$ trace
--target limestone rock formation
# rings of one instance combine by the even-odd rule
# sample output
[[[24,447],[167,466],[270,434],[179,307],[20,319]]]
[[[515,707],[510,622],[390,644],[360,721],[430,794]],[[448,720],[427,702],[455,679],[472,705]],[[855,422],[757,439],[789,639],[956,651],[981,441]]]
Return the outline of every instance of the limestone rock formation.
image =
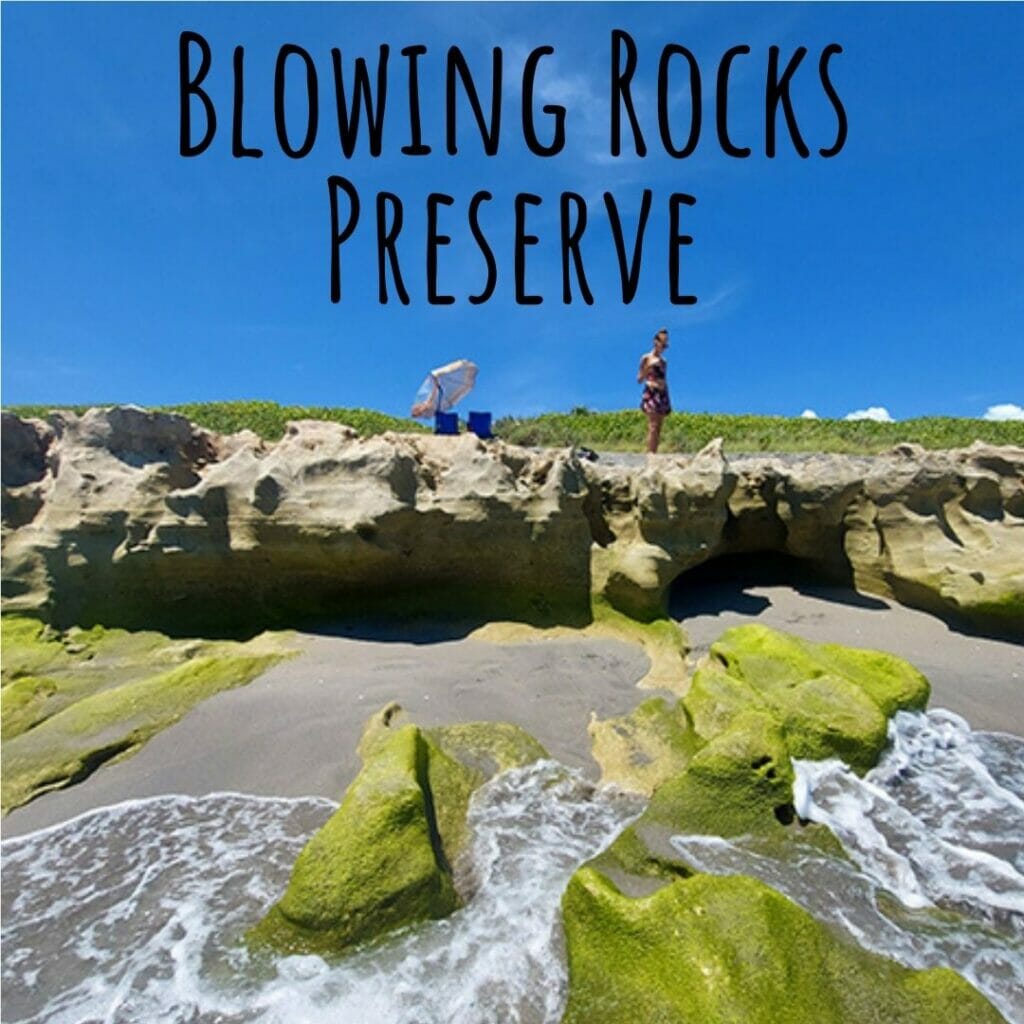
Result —
[[[728,457],[715,442],[693,457],[657,456],[639,467],[616,460],[578,461],[571,450],[539,452],[475,438],[388,434],[362,439],[347,427],[319,421],[292,422],[282,440],[268,444],[250,432],[220,437],[177,416],[128,407],[52,414],[46,422],[3,415],[3,580],[6,609],[31,613],[59,625],[96,623],[201,632],[263,626],[349,611],[469,610],[477,619],[504,618],[546,624],[587,622],[594,595],[633,617],[651,620],[664,614],[669,588],[684,572],[718,556],[752,552],[783,552],[853,585],[979,628],[1024,636],[1024,449],[978,445],[959,451],[927,451],[907,444],[877,458],[832,455]]]
[[[960,451],[930,451],[908,444],[876,457],[830,455],[726,457],[719,445],[711,445],[691,459],[666,458],[652,461],[641,473],[599,463],[586,467],[587,482],[602,495],[601,534],[595,534],[594,580],[618,608],[649,618],[663,609],[669,585],[687,570],[718,556],[771,551],[799,558],[829,577],[851,582],[858,590],[890,598],[972,626],[1018,636],[1024,635],[1024,449],[976,444]]]
[[[245,684],[282,659],[296,653],[287,635],[265,633],[246,641],[173,640],[156,632],[132,632],[95,626],[88,630],[73,628],[61,633],[33,618],[5,614],[0,622],[3,655],[0,708],[0,769],[0,809],[4,814],[46,792],[79,783],[103,764],[131,756],[154,734],[183,718],[196,704],[221,691]]]
[[[907,661],[885,652],[815,643],[755,624],[727,629],[697,666],[685,695],[673,706],[662,699],[647,700],[626,716],[590,722],[593,756],[602,768],[602,780],[649,796],[689,767],[699,768],[722,737],[749,743],[752,735],[760,735],[749,756],[778,764],[779,777],[785,781],[789,756],[813,759],[838,757],[861,773],[875,765],[887,739],[887,719],[900,710],[923,710],[931,692],[927,679]],[[778,742],[765,740],[765,728],[778,735]]]
[[[474,437],[384,436],[360,439],[348,427],[316,421],[293,422],[281,442],[267,445],[253,434],[218,437],[177,416],[131,408],[52,416],[49,425],[34,420],[4,431],[5,459],[4,498],[4,586],[9,610],[25,610],[61,624],[156,625],[201,634],[295,620],[339,610],[414,608],[437,614],[447,605],[540,620],[573,601],[585,613],[588,593],[590,532],[582,507],[586,488],[579,465],[565,452],[538,455],[501,445],[486,446]]]
[[[887,717],[899,710],[923,708],[928,696],[928,682],[907,663],[886,654],[808,642],[755,625],[727,631],[713,646],[690,689],[675,708],[649,700],[631,716],[603,723],[595,731],[595,752],[608,776],[639,789],[654,776],[648,757],[660,748],[675,770],[656,786],[645,810],[613,843],[573,875],[562,901],[569,969],[569,998],[562,1024],[631,1020],[685,1022],[723,1021],[864,1024],[882,1020],[924,1024],[1001,1021],[1000,1013],[969,984],[948,968],[914,971],[848,943],[780,893],[751,877],[706,875],[695,869],[671,838],[678,835],[753,836],[763,853],[816,851],[845,856],[837,840],[825,826],[800,822],[794,814],[792,756],[841,756],[863,770],[875,763],[885,739]],[[622,752],[638,755],[638,767]]]
[[[472,793],[496,770],[523,765],[546,755],[542,747],[521,730],[508,724],[476,723],[426,730],[402,721],[398,705],[391,704],[369,721],[359,748],[365,765],[346,793],[342,805],[300,853],[284,896],[249,933],[250,945],[288,954],[310,953],[333,957],[403,926],[448,915],[461,904],[452,870],[467,841],[466,813]],[[480,766],[489,760],[490,773]]]
[[[947,967],[916,971],[845,943],[791,901],[763,883],[744,876],[678,878],[646,897],[625,897],[608,878],[591,868],[582,868],[572,879],[562,900],[571,983],[563,1024],[616,1024],[631,1020],[662,1024],[705,1024],[714,1020],[754,1024],[872,1024],[881,1020],[909,1024],[999,1024],[1002,1015],[967,982]]]

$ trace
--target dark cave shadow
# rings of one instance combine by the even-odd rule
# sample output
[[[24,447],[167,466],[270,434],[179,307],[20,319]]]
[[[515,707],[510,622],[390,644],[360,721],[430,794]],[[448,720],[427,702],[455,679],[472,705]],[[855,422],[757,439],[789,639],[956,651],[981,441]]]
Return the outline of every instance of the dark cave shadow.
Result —
[[[476,629],[485,624],[486,619],[445,622],[430,622],[368,621],[334,619],[324,621],[304,622],[298,627],[304,632],[318,636],[385,643],[405,643],[417,645],[426,645],[463,640]]]
[[[463,640],[481,627],[497,621],[507,621],[543,629],[560,626],[582,628],[594,621],[589,606],[581,602],[578,606],[535,609],[527,613],[498,609],[471,611],[438,611],[408,615],[388,615],[386,611],[371,615],[348,614],[337,612],[295,622],[292,627],[314,635],[386,643],[402,643],[425,645]]]
[[[729,612],[755,617],[772,605],[769,598],[748,593],[749,589],[758,586],[785,586],[802,595],[846,606],[884,611],[889,605],[880,599],[857,592],[849,582],[830,576],[806,561],[774,552],[759,552],[747,554],[720,556],[681,574],[673,583],[669,593],[668,614],[677,621],[701,615],[713,615]]]

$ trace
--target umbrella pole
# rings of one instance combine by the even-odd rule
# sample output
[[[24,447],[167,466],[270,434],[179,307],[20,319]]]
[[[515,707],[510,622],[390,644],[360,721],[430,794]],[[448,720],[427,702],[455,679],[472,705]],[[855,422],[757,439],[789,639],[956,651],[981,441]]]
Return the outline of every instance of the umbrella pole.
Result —
[[[437,402],[437,406],[435,414],[435,434],[440,432],[439,416],[443,413],[443,388],[440,381],[437,377],[432,375],[438,392]]]

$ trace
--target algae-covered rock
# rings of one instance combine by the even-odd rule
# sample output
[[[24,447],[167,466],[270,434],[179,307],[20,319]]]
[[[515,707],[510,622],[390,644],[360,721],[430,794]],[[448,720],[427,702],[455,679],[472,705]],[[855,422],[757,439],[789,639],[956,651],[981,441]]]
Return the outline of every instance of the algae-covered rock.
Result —
[[[448,758],[413,725],[405,725],[377,745],[337,811],[299,854],[285,895],[249,935],[253,942],[286,953],[335,954],[362,942],[414,922],[449,915],[459,904],[451,874],[450,859],[454,852],[445,849],[442,824],[464,814],[472,788],[481,780]]]
[[[945,969],[913,971],[853,946],[769,886],[747,877],[716,877],[700,873],[673,840],[680,835],[755,836],[763,853],[795,843],[843,857],[842,846],[825,826],[800,822],[792,806],[793,758],[839,756],[862,772],[874,764],[886,740],[887,715],[902,707],[923,707],[929,689],[923,676],[900,659],[877,652],[814,644],[759,627],[728,630],[699,669],[674,718],[687,726],[690,748],[684,767],[657,785],[644,813],[573,877],[562,900],[569,966],[569,998],[563,1024],[599,1024],[635,1020],[650,1024],[781,1024],[937,1024],[1002,1020],[992,1006],[957,974]],[[629,716],[603,724],[605,745],[616,722],[628,722],[633,731],[646,717],[665,718],[673,710],[648,703]]]
[[[682,704],[672,705],[662,698],[653,698],[644,702],[627,715],[601,720],[593,717],[588,727],[592,742],[592,754],[602,769],[601,782],[646,795],[653,793],[662,783],[681,772],[702,742],[692,729]]]
[[[30,729],[47,717],[47,706],[52,698],[58,691],[59,685],[54,679],[44,676],[22,676],[4,687],[2,693],[2,716],[0,716],[0,738],[8,740]]]
[[[783,823],[792,821],[792,786],[794,778],[788,750],[778,722],[772,716],[753,710],[737,718],[732,727],[691,756],[686,769],[657,788],[643,814],[591,862],[621,885],[636,890],[636,880],[664,880],[693,873],[688,863],[670,843],[671,835],[682,834],[718,835],[728,837],[748,833],[784,834]]]
[[[736,721],[731,729],[718,736],[696,754],[683,774],[668,782],[657,791],[648,809],[649,819],[674,826],[680,832],[714,834],[727,836],[755,830],[764,822],[788,815],[794,778],[787,745],[776,721],[764,713],[752,711]]]
[[[955,973],[942,967],[918,972],[845,943],[790,900],[759,881],[743,876],[678,878],[650,895],[630,899],[594,867],[582,867],[571,879],[562,901],[569,970],[569,998],[562,1024],[621,1024],[625,1021],[642,1021],[646,1024],[866,1024],[996,1024],[1002,1017],[979,993]]]
[[[736,721],[732,728],[714,739],[693,756],[686,770],[659,787],[637,825],[657,824],[678,833],[729,836],[764,830],[791,816],[793,773],[788,750],[779,725],[768,715],[753,710]]]
[[[689,689],[676,708],[650,700],[625,717],[591,724],[595,755],[609,780],[638,789],[649,780],[654,795],[645,811],[596,861],[622,885],[632,879],[665,879],[692,872],[669,841],[672,834],[735,836],[745,833],[771,834],[785,841],[785,826],[793,821],[791,758],[840,758],[862,774],[875,764],[887,740],[887,715],[902,707],[922,707],[928,692],[927,680],[909,664],[891,655],[828,644],[814,644],[758,625],[728,630],[711,648],[712,655],[697,668]],[[828,842],[818,826],[800,829],[814,843]]]
[[[365,765],[347,791],[340,807],[300,853],[284,896],[248,934],[250,944],[288,954],[308,952],[332,957],[407,925],[448,915],[461,904],[451,868],[468,841],[467,812],[472,793],[496,771],[527,764],[547,755],[542,746],[517,727],[502,723],[469,723],[426,730],[404,722],[399,705],[390,704],[370,719],[358,748]]]
[[[159,731],[177,721],[199,702],[221,691],[247,683],[293,652],[285,635],[264,634],[245,642],[170,639],[160,633],[93,628],[58,631],[29,617],[5,616],[0,621],[3,642],[2,699],[0,703],[0,731],[3,737],[1,802],[4,813],[46,792],[81,782],[102,764],[131,755]]]
[[[426,730],[426,734],[449,756],[469,766],[477,768],[488,778],[503,771],[529,764],[549,756],[544,747],[532,736],[520,727],[510,723],[470,722],[438,727]]]
[[[831,644],[817,644],[757,624],[728,629],[712,646],[709,659],[696,670],[689,692],[682,698],[698,735],[707,740],[732,727],[735,718],[753,707],[773,715],[781,724],[791,755],[804,758],[839,757],[860,773],[875,765],[886,743],[886,719],[899,710],[920,710],[926,705],[930,689],[926,678],[908,662],[892,654]]]
[[[711,647],[712,657],[722,663],[735,678],[749,681],[764,693],[798,684],[808,679],[826,675],[849,680],[865,692],[887,717],[899,710],[922,710],[927,703],[930,687],[925,676],[905,660],[887,652],[855,648],[829,643],[816,643],[760,625],[746,625],[727,630]]]
[[[772,832],[793,819],[791,757],[818,759],[836,756],[863,773],[876,763],[887,739],[887,716],[902,708],[922,707],[928,697],[928,680],[904,660],[885,653],[810,642],[760,626],[745,626],[726,631],[694,674],[690,688],[676,708],[650,700],[625,717],[591,724],[595,755],[609,779],[637,788],[651,780],[653,796],[643,815],[598,859],[608,870],[645,877],[671,877],[689,869],[665,840],[670,833],[732,836],[748,832]]]
[[[767,709],[767,703],[758,690],[749,682],[731,674],[721,662],[708,659],[696,668],[683,703],[697,733],[701,738],[708,740],[727,730],[738,716],[750,710]]]
[[[771,706],[779,715],[789,751],[792,757],[817,760],[837,756],[858,772],[866,772],[876,763],[887,742],[887,718],[864,692],[846,679],[830,676],[820,676],[772,693],[769,698]]]

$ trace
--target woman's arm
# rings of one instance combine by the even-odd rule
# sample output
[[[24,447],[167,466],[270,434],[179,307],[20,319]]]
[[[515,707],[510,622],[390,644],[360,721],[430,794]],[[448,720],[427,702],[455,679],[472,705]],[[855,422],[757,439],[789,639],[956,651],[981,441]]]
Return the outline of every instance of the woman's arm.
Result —
[[[645,354],[641,359],[637,377],[637,382],[639,383],[643,381],[646,374],[649,357],[649,354]]]

